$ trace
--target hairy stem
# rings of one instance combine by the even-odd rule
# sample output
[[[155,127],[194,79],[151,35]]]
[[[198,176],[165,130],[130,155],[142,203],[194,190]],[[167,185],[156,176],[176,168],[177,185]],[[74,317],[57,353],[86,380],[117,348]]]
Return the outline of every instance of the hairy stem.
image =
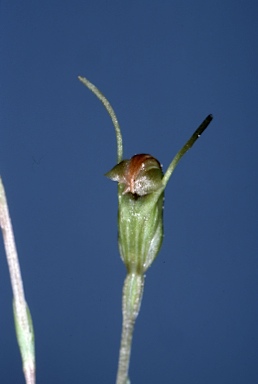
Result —
[[[13,304],[14,316],[17,339],[21,354],[23,364],[23,368],[26,384],[35,384],[35,361],[34,340],[34,336],[32,322],[29,310],[25,298],[22,279],[17,252],[15,244],[14,236],[10,217],[4,188],[0,177],[0,225],[2,229],[4,243],[9,270],[13,294]]]
[[[139,312],[143,293],[144,285],[144,276],[140,274],[134,273],[129,273],[126,277],[124,283],[123,291],[122,308],[123,317],[122,332],[118,368],[116,384],[125,384],[130,383],[128,376],[133,334],[135,322]]]

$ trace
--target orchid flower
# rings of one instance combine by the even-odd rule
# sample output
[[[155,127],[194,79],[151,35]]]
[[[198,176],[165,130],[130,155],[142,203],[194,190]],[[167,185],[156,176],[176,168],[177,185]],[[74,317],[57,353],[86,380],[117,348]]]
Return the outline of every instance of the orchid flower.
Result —
[[[126,267],[127,273],[124,283],[122,299],[122,310],[123,318],[121,342],[116,384],[130,384],[128,374],[134,325],[140,309],[144,286],[145,274],[158,254],[163,240],[163,222],[164,190],[175,168],[182,157],[192,146],[212,121],[212,115],[208,115],[191,137],[176,155],[164,175],[159,161],[149,154],[138,154],[129,159],[123,159],[123,148],[121,130],[115,112],[106,97],[99,91],[97,87],[85,78],[79,76],[79,80],[95,94],[104,105],[112,120],[115,129],[117,142],[117,164],[105,175],[112,180],[118,182],[118,239],[120,255]]]

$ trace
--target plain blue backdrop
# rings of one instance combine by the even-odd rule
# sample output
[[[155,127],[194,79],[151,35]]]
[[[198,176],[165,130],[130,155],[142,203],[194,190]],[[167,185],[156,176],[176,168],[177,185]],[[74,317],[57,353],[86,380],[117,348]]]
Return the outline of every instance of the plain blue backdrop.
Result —
[[[116,111],[123,133],[125,159],[137,153],[149,153],[158,158],[165,170],[173,157],[207,115],[211,112],[215,117],[209,128],[184,157],[173,175],[166,190],[164,222],[165,236],[161,252],[147,274],[142,309],[136,324],[130,370],[131,384],[156,383],[193,384],[256,384],[258,380],[258,238],[257,234],[258,56],[258,6],[256,1],[157,1],[59,1],[12,1],[2,0],[0,4],[1,61],[0,152],[0,172],[5,185],[16,238],[27,299],[33,316],[36,338],[37,384],[75,383],[110,384],[115,382],[121,327],[121,291],[125,273],[117,248],[117,186],[102,175],[116,164],[116,142],[111,120],[99,100],[76,79],[78,75],[86,76],[107,96]],[[12,295],[3,245],[1,240],[0,258],[0,382],[10,384],[23,383],[22,367],[14,331],[12,311]]]

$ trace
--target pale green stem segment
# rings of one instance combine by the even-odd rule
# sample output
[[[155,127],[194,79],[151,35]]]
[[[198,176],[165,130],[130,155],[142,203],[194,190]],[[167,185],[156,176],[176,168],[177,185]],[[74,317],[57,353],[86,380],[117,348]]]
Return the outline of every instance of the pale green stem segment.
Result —
[[[208,126],[214,117],[210,114],[206,118],[197,129],[191,137],[176,155],[170,164],[166,172],[163,177],[162,181],[164,185],[164,189],[165,188],[175,168],[182,157],[193,145],[195,142],[201,135]]]
[[[132,340],[135,322],[137,317],[139,313],[143,292],[144,288],[144,275],[135,273],[128,273],[126,277],[124,282],[122,302],[123,323],[122,328],[122,333],[120,349],[118,369],[117,375],[116,384],[129,384],[130,382],[128,376],[129,365],[130,359]]]
[[[6,253],[10,276],[13,294],[13,301],[14,317],[17,339],[21,354],[23,364],[23,368],[26,384],[36,384],[35,374],[36,370],[35,365],[35,358],[34,335],[31,317],[25,298],[17,251],[16,249],[13,231],[4,188],[0,177],[0,225],[2,229],[4,244]]]
[[[78,76],[78,79],[96,95],[103,104],[108,112],[112,120],[115,130],[116,134],[117,146],[117,162],[119,163],[122,161],[123,157],[123,150],[122,137],[120,127],[115,113],[111,105],[104,95],[99,91],[99,89],[88,80],[84,77]]]

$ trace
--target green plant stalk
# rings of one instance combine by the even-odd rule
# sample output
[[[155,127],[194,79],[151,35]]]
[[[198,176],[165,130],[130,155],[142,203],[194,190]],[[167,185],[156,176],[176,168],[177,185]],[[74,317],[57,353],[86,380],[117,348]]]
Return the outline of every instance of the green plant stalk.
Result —
[[[126,267],[127,271],[123,289],[122,305],[123,323],[116,384],[130,384],[128,375],[134,327],[136,319],[139,313],[143,293],[145,273],[156,257],[160,249],[163,238],[163,210],[164,190],[175,168],[182,157],[192,146],[208,126],[212,119],[212,115],[208,115],[187,142],[178,152],[170,164],[164,176],[158,161],[148,154],[134,155],[130,160],[122,160],[123,149],[122,144],[122,138],[117,118],[113,109],[103,94],[91,83],[87,79],[79,77],[80,81],[90,89],[103,103],[111,117],[115,128],[117,140],[118,164],[105,175],[111,179],[118,182],[118,226],[120,255]]]
[[[23,363],[23,368],[26,384],[35,384],[35,374],[36,370],[35,365],[35,358],[34,335],[32,321],[29,309],[25,299],[23,285],[19,263],[10,216],[4,188],[1,178],[0,179],[0,225],[2,229],[4,243],[10,276],[13,295],[13,303],[14,319],[17,339]]]
[[[119,357],[117,377],[116,382],[118,384],[126,384],[129,382],[128,375],[129,365],[131,352],[132,340],[134,329],[135,322],[140,310],[140,307],[143,294],[144,286],[144,275],[136,273],[128,273],[125,279],[124,283],[122,299],[122,312],[123,316],[122,331],[120,348]]]

